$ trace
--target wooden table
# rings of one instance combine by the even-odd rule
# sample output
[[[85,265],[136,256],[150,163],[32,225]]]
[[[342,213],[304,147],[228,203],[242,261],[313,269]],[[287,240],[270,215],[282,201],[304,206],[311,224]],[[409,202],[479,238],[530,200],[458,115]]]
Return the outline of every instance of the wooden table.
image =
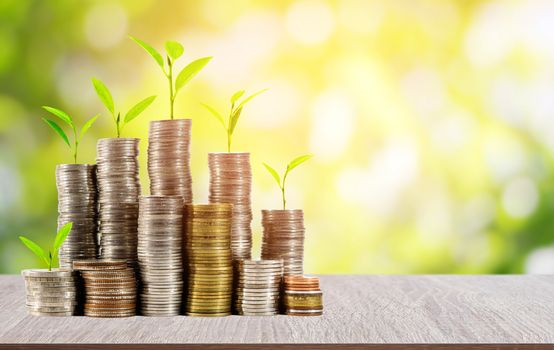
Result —
[[[435,347],[445,348],[440,344],[464,344],[464,348],[496,348],[484,344],[501,344],[501,347],[512,348],[515,343],[543,344],[532,348],[553,348],[544,344],[554,343],[554,276],[546,275],[497,276],[443,275],[396,276],[323,276],[321,282],[324,293],[324,317],[294,317],[290,316],[258,317],[235,316],[212,318],[188,317],[183,316],[166,318],[138,317],[118,319],[99,319],[84,317],[34,317],[26,314],[24,298],[24,285],[22,276],[0,276],[0,343],[18,344],[20,349],[36,344],[64,343],[69,348],[92,348],[96,345],[109,343],[122,344],[119,348],[131,348],[128,344],[148,344],[137,347],[143,348],[156,344],[166,344],[170,348],[197,348],[189,344],[209,343],[208,348],[276,348],[275,342],[283,347],[326,348],[330,347],[355,348],[352,344],[374,344],[367,347],[376,348],[406,348],[397,344],[430,344]],[[305,344],[328,344],[315,347]],[[156,346],[152,348],[163,349],[167,346]],[[229,346],[237,343],[250,345]]]

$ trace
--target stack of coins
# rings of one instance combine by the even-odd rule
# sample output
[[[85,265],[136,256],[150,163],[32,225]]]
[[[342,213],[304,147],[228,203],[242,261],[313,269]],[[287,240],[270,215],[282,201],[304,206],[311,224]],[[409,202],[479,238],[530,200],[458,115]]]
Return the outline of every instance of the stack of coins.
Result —
[[[192,180],[190,170],[190,159],[191,119],[180,119],[176,120],[168,120],[154,121],[150,123],[149,134],[148,157],[148,172],[150,180],[150,191],[152,195],[174,195],[181,196],[185,203],[192,203]]]
[[[70,316],[74,314],[77,306],[77,291],[75,273],[70,270],[66,270],[52,269],[51,271],[45,270],[23,270],[22,273],[25,279],[26,295],[26,303],[29,314],[39,316]]]
[[[237,298],[235,302],[236,311],[239,315],[262,316],[268,316],[277,314],[279,310],[279,300],[280,286],[282,275],[283,264],[282,260],[261,260],[257,261],[251,260],[241,260],[237,262],[238,283],[236,287]]]
[[[232,283],[233,273],[230,240],[232,213],[232,204],[207,204],[203,205],[185,205],[186,233],[185,245],[188,275],[188,290],[185,311],[187,315],[196,316],[225,316],[231,314]]]
[[[60,268],[65,269],[72,269],[72,260],[95,258],[97,253],[96,236],[96,222],[97,218],[96,213],[96,198],[97,194],[96,187],[96,166],[87,164],[61,164],[56,166],[56,183],[58,194],[58,230],[69,222],[73,222],[72,230],[62,246],[59,250],[58,255]]]
[[[99,225],[100,245],[100,257],[111,259],[126,259],[130,266],[136,266],[138,205],[138,198],[141,192],[139,177],[139,164],[138,160],[139,148],[139,139],[129,138],[108,138],[98,140],[97,149],[97,169]]]
[[[322,292],[319,286],[319,278],[315,277],[307,277],[298,275],[296,276],[285,276],[284,281],[284,300],[285,312],[287,315],[304,316],[317,316],[322,315],[323,311]]]
[[[79,271],[84,285],[84,315],[92,317],[128,317],[136,315],[136,294],[137,290],[134,269],[127,267],[127,261],[124,259],[112,260],[90,260],[74,261],[74,269]]]
[[[141,283],[140,303],[141,314],[147,316],[170,316],[179,314],[183,290],[183,272],[182,249],[183,221],[183,199],[179,196],[141,196],[139,202],[138,251],[138,258]]]
[[[262,242],[262,259],[274,259],[272,260],[282,259],[284,263],[284,275],[297,275],[303,273],[304,230],[303,210],[262,210],[263,239]]]
[[[231,245],[233,256],[233,260],[246,259],[251,259],[252,239],[251,223],[252,219],[251,199],[252,173],[250,163],[250,153],[209,153],[209,166],[210,174],[209,199],[210,203],[228,203],[233,204],[233,216],[231,238]]]

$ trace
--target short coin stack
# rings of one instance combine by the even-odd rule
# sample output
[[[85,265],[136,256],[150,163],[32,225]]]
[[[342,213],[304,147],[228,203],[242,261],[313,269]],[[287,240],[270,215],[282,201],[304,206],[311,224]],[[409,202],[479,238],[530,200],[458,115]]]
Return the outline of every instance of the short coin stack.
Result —
[[[130,266],[136,266],[138,205],[138,197],[141,192],[139,177],[139,164],[138,160],[139,148],[139,139],[129,138],[107,138],[98,140],[97,149],[97,167],[99,224],[100,246],[100,257],[110,259],[126,259]]]
[[[209,153],[209,159],[208,159],[210,174],[209,197],[210,203],[229,203],[233,204],[233,217],[231,237],[231,245],[233,256],[233,260],[246,259],[251,259],[252,237],[251,224],[252,218],[251,199],[252,173],[250,163],[250,153]]]
[[[26,303],[29,314],[39,316],[70,316],[74,314],[77,306],[77,291],[75,273],[70,270],[64,270],[52,269],[51,271],[45,270],[23,270],[22,274],[25,280],[26,294]]]
[[[192,203],[192,181],[190,169],[190,159],[191,119],[178,119],[176,120],[168,120],[154,121],[150,123],[149,134],[148,157],[148,172],[150,180],[150,191],[152,195],[177,195],[182,197],[185,203]]]
[[[97,218],[96,211],[96,198],[97,194],[96,187],[96,166],[87,164],[61,164],[56,166],[56,183],[58,195],[58,229],[69,222],[73,223],[71,232],[60,249],[58,255],[60,268],[65,269],[72,269],[72,260],[95,258],[97,253],[96,234],[96,222]]]
[[[282,260],[239,260],[236,265],[238,276],[238,283],[236,287],[237,298],[235,302],[235,306],[236,310],[239,315],[259,316],[268,316],[277,314],[279,310],[279,303],[280,285],[282,277],[283,264]]]
[[[84,285],[84,315],[92,317],[128,317],[136,315],[136,296],[137,290],[134,269],[127,267],[127,261],[123,259],[117,260],[88,260],[74,261],[74,269],[79,271]]]
[[[185,314],[193,316],[225,316],[231,314],[232,283],[233,274],[230,238],[232,211],[232,204],[207,204],[203,205],[185,205],[186,233],[185,245],[188,274],[188,291],[185,306]]]
[[[141,282],[140,304],[141,314],[148,316],[170,316],[179,314],[183,290],[183,272],[182,249],[183,223],[183,199],[179,196],[141,196],[139,202],[138,251],[138,258]]]
[[[284,281],[284,300],[285,312],[287,315],[306,316],[317,316],[322,315],[323,311],[322,292],[319,285],[319,278],[315,277],[307,277],[299,275],[295,276],[285,276]]]
[[[302,210],[262,210],[263,239],[262,242],[262,259],[283,259],[285,275],[297,275],[303,273],[304,234],[305,230]]]

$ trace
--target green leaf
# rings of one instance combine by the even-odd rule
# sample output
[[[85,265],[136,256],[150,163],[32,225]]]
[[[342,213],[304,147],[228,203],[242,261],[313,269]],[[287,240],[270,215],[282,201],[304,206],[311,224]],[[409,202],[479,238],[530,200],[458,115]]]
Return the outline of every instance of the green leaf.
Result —
[[[313,157],[313,155],[309,154],[307,155],[303,155],[296,158],[291,161],[287,166],[287,171],[290,171],[299,165],[303,163]]]
[[[224,119],[215,109],[208,105],[204,103],[201,103],[201,105],[209,111],[221,124],[225,129],[227,128],[225,124]]]
[[[105,85],[104,83],[99,80],[95,78],[92,78],[92,81],[97,94],[102,102],[111,113],[113,116],[114,112],[114,104],[112,96],[109,90]]]
[[[232,96],[230,100],[232,105],[233,104],[236,103],[240,97],[242,97],[245,92],[245,90],[242,90],[235,92]]]
[[[131,36],[128,36],[139,45],[155,60],[165,73],[164,65],[164,61],[161,54],[158,51],[148,44],[141,40]]]
[[[53,107],[47,106],[42,106],[42,108],[61,119],[62,120],[68,124],[68,125],[73,126],[73,121],[71,117],[68,114],[61,110]]]
[[[19,238],[25,246],[29,249],[37,256],[44,261],[47,266],[49,264],[47,255],[46,254],[43,249],[34,242],[27,238],[23,236],[19,236]]]
[[[178,59],[182,54],[183,54],[184,50],[183,46],[179,43],[175,41],[168,41],[165,43],[165,47],[166,51],[170,57],[174,60]]]
[[[72,228],[73,224],[72,222],[68,222],[58,231],[56,236],[55,239],[53,248],[54,252],[57,252],[64,242],[69,234]]]
[[[242,108],[238,109],[236,109],[231,116],[230,121],[229,129],[229,133],[232,135],[238,122],[238,120],[242,111]]]
[[[181,70],[177,77],[175,83],[175,87],[177,93],[180,89],[184,86],[203,69],[206,64],[213,58],[211,57],[205,57],[196,60],[190,63]]]
[[[267,170],[273,177],[276,181],[278,184],[280,188],[281,186],[281,182],[280,177],[276,170],[272,168],[272,167],[265,163],[263,163],[264,166]]]
[[[246,98],[240,103],[236,109],[240,109],[244,107],[244,105],[258,95],[268,90],[267,88],[265,89],[263,89],[253,94]]]
[[[141,113],[155,100],[156,96],[150,96],[141,101],[131,108],[126,114],[124,120],[126,124],[135,118]]]
[[[68,137],[58,124],[51,120],[46,118],[42,118],[42,120],[54,130],[64,141],[71,149],[71,146]]]
[[[81,140],[86,132],[87,132],[99,116],[100,115],[96,115],[88,120],[83,126],[80,131],[80,133],[79,140]]]

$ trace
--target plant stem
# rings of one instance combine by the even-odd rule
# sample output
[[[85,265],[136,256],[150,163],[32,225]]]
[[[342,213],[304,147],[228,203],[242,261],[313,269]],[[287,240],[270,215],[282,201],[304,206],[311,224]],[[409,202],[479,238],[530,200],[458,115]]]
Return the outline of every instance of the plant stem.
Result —
[[[74,140],[74,155],[73,153],[74,159],[74,163],[77,164],[77,151],[79,142],[77,136],[77,132],[75,126],[73,126]]]
[[[285,188],[285,183],[288,173],[288,168],[283,177],[283,178],[281,190],[282,194],[283,208],[283,210],[286,210],[286,205]]]
[[[174,98],[175,98],[173,90],[173,80],[172,63],[170,58],[169,57],[167,58],[168,64],[168,68],[169,72],[168,77],[169,84],[169,88],[170,94],[169,92],[170,108],[170,117],[172,121],[174,118]]]
[[[228,134],[227,137],[228,135],[227,140],[228,138],[227,143],[228,153],[232,152],[231,151],[231,135],[229,131],[226,133]]]

